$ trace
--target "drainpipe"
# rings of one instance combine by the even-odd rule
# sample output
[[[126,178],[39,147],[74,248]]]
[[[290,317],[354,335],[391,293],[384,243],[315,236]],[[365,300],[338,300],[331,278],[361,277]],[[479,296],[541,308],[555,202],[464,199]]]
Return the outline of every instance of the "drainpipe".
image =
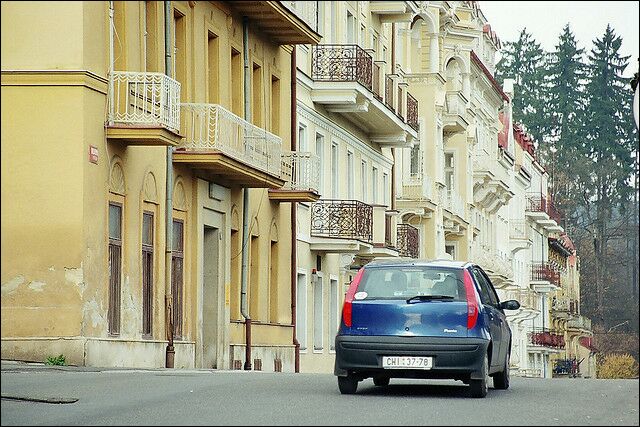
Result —
[[[109,58],[110,62],[109,75],[109,125],[113,124],[112,120],[114,113],[114,77],[113,75],[115,67],[114,50],[114,2],[110,0],[109,5]]]
[[[396,204],[395,200],[396,182],[396,169],[395,165],[396,161],[396,152],[395,148],[392,148],[391,151],[393,163],[392,162],[391,177],[391,190],[390,194],[391,198],[390,207],[391,210],[395,210],[395,206]],[[396,24],[392,22],[391,53],[391,73],[395,75],[396,57]],[[398,99],[398,109],[400,106],[400,99]],[[397,96],[397,94],[393,94],[392,96]],[[393,86],[392,91],[393,93]]]
[[[173,338],[174,333],[173,316],[171,269],[172,257],[172,201],[173,179],[172,152],[172,147],[168,145],[166,153],[166,196],[165,205],[166,211],[165,216],[166,218],[165,231],[166,240],[165,245],[165,301],[168,330],[167,329],[168,340],[168,344],[166,348],[166,368],[173,368],[174,364],[175,352]],[[171,31],[172,9],[170,0],[164,0],[165,20],[165,74],[170,77],[172,73],[171,66]]]
[[[295,372],[299,374],[300,368],[300,345],[297,339],[297,328],[296,324],[297,312],[297,308],[296,304],[297,300],[297,203],[292,201],[291,206],[291,296],[291,320],[293,327],[294,361]],[[297,151],[297,74],[296,45],[293,45],[291,57],[291,128],[291,151]]]
[[[247,307],[248,252],[249,232],[249,188],[243,188],[243,238],[242,255],[241,278],[241,313],[245,320],[245,359],[244,370],[252,370],[251,357],[251,319]],[[248,17],[243,16],[243,48],[244,70],[244,118],[249,122],[251,121],[250,98],[249,100],[250,86],[248,31],[249,24]]]

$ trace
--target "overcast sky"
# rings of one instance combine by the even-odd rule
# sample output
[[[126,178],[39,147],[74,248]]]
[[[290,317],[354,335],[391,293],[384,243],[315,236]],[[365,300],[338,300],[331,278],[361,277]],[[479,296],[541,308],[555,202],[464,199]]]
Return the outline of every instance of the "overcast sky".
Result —
[[[592,41],[604,34],[607,24],[611,24],[616,34],[622,37],[621,52],[623,56],[632,55],[624,75],[631,76],[638,70],[639,44],[639,1],[487,1],[481,0],[479,5],[492,28],[502,41],[515,41],[524,26],[547,51],[553,51],[565,23],[569,23],[572,30],[578,41],[578,46],[589,52],[593,46]]]

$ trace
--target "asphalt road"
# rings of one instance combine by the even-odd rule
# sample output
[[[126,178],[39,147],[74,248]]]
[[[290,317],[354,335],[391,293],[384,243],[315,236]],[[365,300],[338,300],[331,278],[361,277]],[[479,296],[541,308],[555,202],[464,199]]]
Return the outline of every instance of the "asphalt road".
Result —
[[[390,386],[383,388],[375,387],[371,379],[361,382],[356,395],[344,396],[339,393],[335,376],[328,374],[304,374],[193,370],[103,370],[85,368],[28,366],[3,363],[1,377],[1,425],[333,425],[639,425],[639,380],[545,379],[512,378],[511,389],[504,391],[490,389],[486,399],[469,398],[464,383],[452,381],[392,380]],[[71,403],[43,403],[49,401]]]

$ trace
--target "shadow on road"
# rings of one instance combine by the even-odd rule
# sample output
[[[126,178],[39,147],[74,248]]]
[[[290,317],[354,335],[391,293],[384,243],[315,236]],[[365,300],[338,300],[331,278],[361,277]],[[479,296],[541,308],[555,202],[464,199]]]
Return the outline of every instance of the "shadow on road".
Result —
[[[455,398],[469,398],[469,387],[463,384],[458,385],[444,384],[440,385],[434,384],[408,384],[404,383],[394,384],[392,383],[385,387],[377,387],[369,384],[360,386],[358,390],[358,394],[374,396],[397,397],[432,397]]]

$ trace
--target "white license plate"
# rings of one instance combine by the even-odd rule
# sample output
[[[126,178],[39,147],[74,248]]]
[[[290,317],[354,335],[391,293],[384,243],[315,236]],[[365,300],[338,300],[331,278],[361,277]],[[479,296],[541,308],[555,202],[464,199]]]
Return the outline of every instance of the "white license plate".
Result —
[[[382,356],[382,367],[386,369],[432,369],[433,357],[424,357],[402,356]]]

